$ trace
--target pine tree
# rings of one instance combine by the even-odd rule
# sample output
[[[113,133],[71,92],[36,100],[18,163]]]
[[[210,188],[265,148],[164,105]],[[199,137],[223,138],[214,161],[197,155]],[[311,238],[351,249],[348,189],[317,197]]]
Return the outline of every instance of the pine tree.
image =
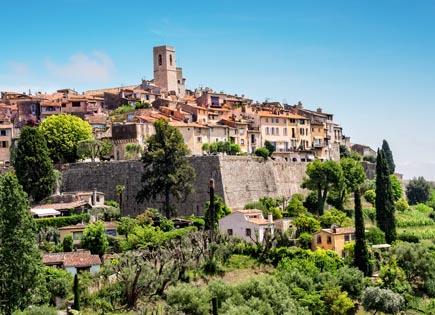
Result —
[[[23,186],[24,191],[33,198],[33,200],[37,202],[42,200],[53,192],[55,181],[55,176],[51,159],[49,157],[49,153],[46,142],[41,132],[36,128],[25,126],[22,130],[18,141],[14,166],[19,183]]]
[[[361,199],[361,194],[359,189],[354,191],[355,215],[355,234],[356,240],[354,252],[354,265],[363,272],[365,276],[371,276],[372,270],[372,266],[369,255],[365,238],[365,227],[362,208]]]
[[[144,168],[141,181],[142,186],[136,197],[137,202],[141,203],[145,200],[155,199],[160,199],[163,204],[163,209],[168,220],[175,211],[171,202],[171,196],[179,201],[185,199],[193,189],[192,183],[195,178],[195,172],[193,168],[189,163],[186,157],[188,153],[188,149],[179,130],[168,124],[167,120],[159,119],[153,123],[156,133],[146,140],[145,149],[142,156],[142,160]]]
[[[26,193],[24,192],[15,175],[11,171],[5,175],[0,177],[0,314],[11,314],[18,309],[23,309],[35,302],[43,301],[48,298],[48,292],[45,288],[45,281],[42,269],[42,258],[35,244],[35,224],[30,214],[30,208]]]
[[[376,168],[376,217],[378,226],[385,234],[386,242],[391,244],[396,238],[395,220],[394,216],[395,208],[388,167],[384,151],[378,149]]]
[[[395,165],[392,152],[387,141],[385,140],[383,140],[382,149],[382,151],[384,151],[389,171],[389,174],[394,174],[395,170]]]

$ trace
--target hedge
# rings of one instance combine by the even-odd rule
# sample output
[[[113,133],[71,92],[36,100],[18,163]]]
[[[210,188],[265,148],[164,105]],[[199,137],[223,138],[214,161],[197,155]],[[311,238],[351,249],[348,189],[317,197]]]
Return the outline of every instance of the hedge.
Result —
[[[70,216],[58,217],[51,218],[35,219],[36,224],[37,228],[38,231],[42,229],[43,228],[52,227],[59,228],[65,226],[71,225],[75,225],[82,222],[89,222],[90,218],[90,215],[86,213],[82,214],[78,214]]]

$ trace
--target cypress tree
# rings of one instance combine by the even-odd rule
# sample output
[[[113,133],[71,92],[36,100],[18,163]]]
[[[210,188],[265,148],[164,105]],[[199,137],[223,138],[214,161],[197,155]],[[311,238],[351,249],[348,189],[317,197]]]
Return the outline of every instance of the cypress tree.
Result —
[[[73,290],[74,296],[74,300],[73,309],[78,310],[79,312],[80,308],[80,300],[79,283],[78,276],[79,275],[75,274],[74,279]]]
[[[26,126],[21,131],[17,146],[14,166],[19,183],[22,185],[25,192],[32,197],[34,201],[38,202],[49,196],[54,191],[55,178],[52,161],[49,157],[49,153],[46,141],[38,128]]]
[[[365,276],[371,276],[372,270],[372,266],[369,255],[365,238],[365,228],[362,208],[361,199],[361,194],[359,189],[354,191],[355,215],[355,235],[356,239],[354,255],[354,265],[363,272]]]
[[[394,174],[395,170],[395,165],[392,152],[387,141],[385,140],[383,140],[382,149],[382,151],[384,151],[389,171],[389,174]]]
[[[384,151],[378,149],[376,168],[376,217],[378,226],[385,234],[386,242],[391,244],[396,238],[395,221],[394,214],[395,208],[390,179],[389,175],[389,171]]]

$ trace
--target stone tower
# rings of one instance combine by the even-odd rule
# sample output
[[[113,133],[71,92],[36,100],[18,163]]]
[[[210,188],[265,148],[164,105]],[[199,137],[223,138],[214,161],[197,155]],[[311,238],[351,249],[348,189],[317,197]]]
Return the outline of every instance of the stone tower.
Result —
[[[177,80],[177,72],[175,54],[175,49],[170,46],[158,46],[153,48],[154,68],[154,83],[164,91],[167,92],[173,92],[179,95]]]

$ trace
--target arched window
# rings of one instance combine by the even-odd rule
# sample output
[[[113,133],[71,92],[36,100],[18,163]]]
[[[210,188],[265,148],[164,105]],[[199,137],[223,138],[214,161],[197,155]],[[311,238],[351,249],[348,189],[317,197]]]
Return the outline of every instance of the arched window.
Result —
[[[171,67],[172,65],[172,55],[169,55],[170,63]]]
[[[162,56],[160,53],[158,57],[158,62],[161,67],[162,64]]]

